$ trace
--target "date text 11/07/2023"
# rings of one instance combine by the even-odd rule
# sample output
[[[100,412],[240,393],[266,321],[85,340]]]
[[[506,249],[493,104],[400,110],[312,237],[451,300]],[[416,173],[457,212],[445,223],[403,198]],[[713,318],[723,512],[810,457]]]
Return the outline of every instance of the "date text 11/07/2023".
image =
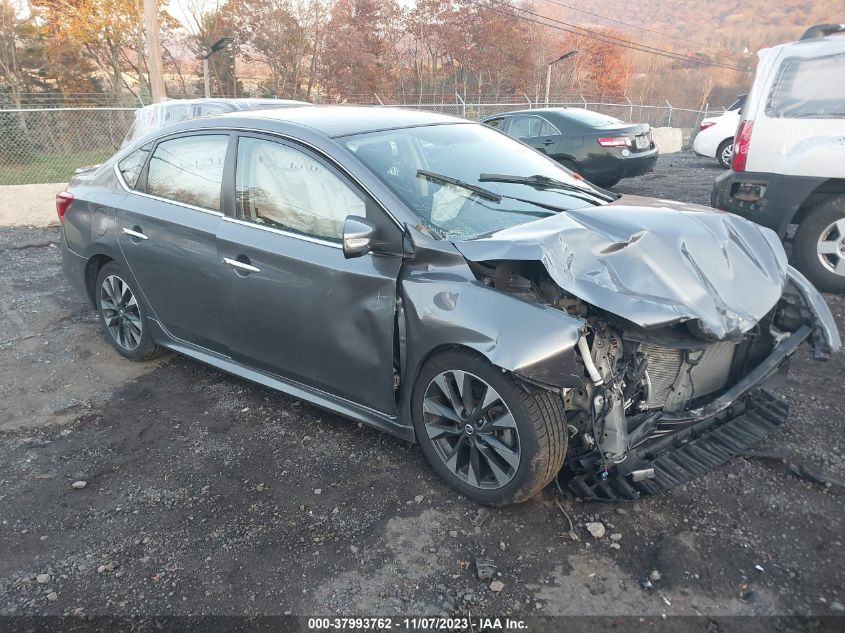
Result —
[[[527,625],[524,620],[501,617],[332,617],[326,618],[314,617],[307,620],[308,631],[358,630],[385,631],[501,631],[527,631]]]

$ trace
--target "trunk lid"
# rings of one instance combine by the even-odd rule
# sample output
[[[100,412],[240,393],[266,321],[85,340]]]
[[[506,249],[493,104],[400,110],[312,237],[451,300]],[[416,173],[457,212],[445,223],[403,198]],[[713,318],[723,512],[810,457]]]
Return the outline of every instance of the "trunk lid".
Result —
[[[597,139],[602,139],[625,138],[627,141],[627,148],[633,153],[648,151],[652,146],[653,139],[651,129],[649,124],[626,124],[607,128],[602,128],[597,131]],[[600,146],[604,144],[599,140]]]

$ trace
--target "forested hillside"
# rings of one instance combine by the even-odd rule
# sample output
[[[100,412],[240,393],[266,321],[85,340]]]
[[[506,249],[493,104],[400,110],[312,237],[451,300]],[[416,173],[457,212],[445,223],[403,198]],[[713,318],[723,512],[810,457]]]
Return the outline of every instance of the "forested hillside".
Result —
[[[700,49],[703,44],[742,51],[747,46],[752,52],[762,47],[797,39],[806,27],[815,23],[845,21],[845,0],[717,0],[706,2],[695,0],[558,0],[551,1],[538,0],[536,5],[544,8],[563,8],[564,4],[584,11],[569,10],[569,17],[585,23],[619,28],[618,23],[598,18],[588,13],[598,14],[682,38],[681,40],[666,37],[645,31],[629,30],[656,46],[661,44],[694,50]]]
[[[796,39],[812,22],[845,21],[845,0],[710,0],[322,0],[180,0],[180,19],[170,16],[168,0],[159,0],[167,95],[195,96],[203,92],[201,57],[224,36],[232,43],[209,58],[211,91],[218,96],[274,96],[328,102],[386,102],[420,103],[462,100],[535,102],[544,99],[548,64],[570,50],[578,52],[553,67],[549,92],[560,100],[583,96],[616,102],[632,101],[693,109],[725,106],[750,85],[759,47]],[[71,105],[92,105],[103,102],[133,104],[150,99],[143,24],[136,0],[0,0],[0,102],[20,107],[32,102]]]

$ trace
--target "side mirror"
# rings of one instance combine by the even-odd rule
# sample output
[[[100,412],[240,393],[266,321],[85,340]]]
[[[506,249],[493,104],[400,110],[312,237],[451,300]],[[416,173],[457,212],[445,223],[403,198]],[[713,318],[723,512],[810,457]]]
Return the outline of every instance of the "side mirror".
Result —
[[[343,227],[342,244],[344,257],[348,259],[362,256],[370,251],[374,241],[376,233],[376,227],[370,222],[362,217],[350,215],[346,217]]]

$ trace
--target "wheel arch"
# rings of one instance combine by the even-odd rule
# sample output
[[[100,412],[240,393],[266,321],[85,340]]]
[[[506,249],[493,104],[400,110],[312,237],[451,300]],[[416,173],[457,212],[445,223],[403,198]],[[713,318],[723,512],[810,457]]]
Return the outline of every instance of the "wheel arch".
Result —
[[[555,160],[564,167],[581,175],[581,171],[579,167],[579,161],[574,157],[567,154],[559,154],[554,157]],[[571,169],[574,167],[576,169]]]
[[[789,219],[788,224],[800,225],[812,209],[829,197],[840,195],[845,195],[845,178],[830,178],[819,185],[809,194],[799,206],[793,216]]]
[[[410,422],[412,397],[423,365],[435,355],[447,350],[464,350],[482,357],[492,365],[512,374],[521,381],[554,391],[583,384],[583,369],[576,359],[575,347],[584,323],[560,310],[525,301],[507,293],[450,274],[448,281],[442,270],[416,276],[412,283],[406,276],[400,285],[402,307],[397,316],[404,322],[403,357],[401,363],[401,385],[398,399],[400,418]]]
[[[716,149],[716,156],[718,159],[719,149],[723,145],[727,143],[729,143],[732,145],[735,139],[735,135],[731,135],[731,136],[725,138],[717,144]]]
[[[84,277],[85,279],[85,286],[88,298],[92,306],[96,307],[95,290],[95,286],[97,278],[101,269],[110,262],[115,261],[113,257],[103,253],[98,253],[89,257],[85,267]]]

